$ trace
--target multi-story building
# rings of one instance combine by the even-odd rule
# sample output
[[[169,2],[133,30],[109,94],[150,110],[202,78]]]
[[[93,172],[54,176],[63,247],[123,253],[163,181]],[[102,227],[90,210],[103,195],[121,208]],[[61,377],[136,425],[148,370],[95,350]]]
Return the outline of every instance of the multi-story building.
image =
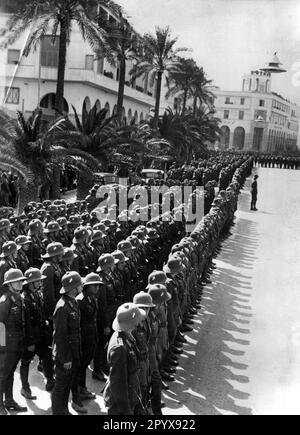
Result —
[[[261,71],[254,71],[243,77],[242,91],[223,91],[218,89],[214,92],[217,98],[215,102],[216,112],[216,116],[222,120],[220,125],[222,134],[219,147],[224,149],[251,150],[261,152],[276,152],[294,150],[297,148],[297,140],[299,128],[300,108],[296,105],[279,95],[273,92],[271,88],[272,82],[272,77],[270,72]]]
[[[59,38],[53,43],[50,34],[43,38],[37,46],[36,50],[31,52],[27,58],[22,55],[23,49],[29,34],[29,31],[21,36],[18,41],[6,50],[0,52],[0,108],[4,109],[12,115],[15,115],[17,110],[24,112],[27,118],[36,107],[41,107],[46,121],[54,117],[55,94],[56,90],[59,47]],[[111,66],[104,57],[97,60],[88,43],[83,40],[79,28],[74,24],[67,53],[67,59],[65,75],[65,111],[72,119],[73,113],[72,104],[80,116],[84,107],[91,108],[95,103],[99,108],[106,108],[109,114],[115,113],[117,101],[119,73],[119,69]],[[152,88],[147,79],[141,78],[133,81],[129,73],[132,68],[132,63],[128,61],[123,112],[128,119],[144,120],[148,117],[155,103],[155,84]],[[4,27],[9,14],[1,12],[0,17],[0,28]],[[116,20],[113,16],[107,14],[108,20]]]

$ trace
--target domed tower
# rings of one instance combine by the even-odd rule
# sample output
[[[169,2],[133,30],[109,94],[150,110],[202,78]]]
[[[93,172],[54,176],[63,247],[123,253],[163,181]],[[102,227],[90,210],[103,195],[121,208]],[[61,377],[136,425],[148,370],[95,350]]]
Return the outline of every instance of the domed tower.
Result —
[[[269,62],[267,67],[263,68],[260,69],[260,71],[266,72],[272,74],[276,74],[288,72],[283,68],[280,66],[283,65],[280,61],[277,55],[277,52],[275,52],[273,57],[271,61]]]

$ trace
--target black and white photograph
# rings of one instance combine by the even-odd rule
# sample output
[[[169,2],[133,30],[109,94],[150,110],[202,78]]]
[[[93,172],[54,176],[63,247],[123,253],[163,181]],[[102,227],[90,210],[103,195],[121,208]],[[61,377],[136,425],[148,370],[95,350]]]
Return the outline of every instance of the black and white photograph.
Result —
[[[300,415],[300,231],[300,0],[5,0],[0,0],[0,415],[98,415],[100,428],[111,431],[168,430],[200,430],[198,416]]]

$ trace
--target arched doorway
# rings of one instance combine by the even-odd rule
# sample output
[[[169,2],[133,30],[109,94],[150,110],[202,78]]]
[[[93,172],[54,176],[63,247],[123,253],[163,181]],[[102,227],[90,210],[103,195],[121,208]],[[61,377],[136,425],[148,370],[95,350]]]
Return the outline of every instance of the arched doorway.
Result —
[[[133,110],[129,109],[128,114],[128,121],[131,122],[132,118],[132,111]]]
[[[97,109],[97,114],[101,109],[101,103],[99,99],[98,98],[95,104]]]
[[[114,116],[117,115],[117,105],[115,105],[113,110],[113,114]]]
[[[111,115],[110,105],[108,102],[104,105],[106,106],[104,107],[107,112],[106,118],[109,118]]]
[[[47,94],[42,98],[40,102],[40,106],[42,109],[44,118],[46,119],[51,118],[51,119],[56,116],[56,110],[55,112],[56,104],[56,94],[54,93],[50,93],[48,94]],[[69,113],[69,106],[66,100],[64,98],[64,106],[63,111],[64,115]]]
[[[143,112],[141,112],[140,117],[140,122],[143,122],[144,120],[144,116]]]
[[[234,132],[233,144],[233,148],[236,149],[241,150],[244,148],[245,140],[245,129],[242,127],[237,127]]]
[[[138,117],[138,113],[136,110],[134,115],[135,123],[138,123],[139,115]]]
[[[125,119],[126,117],[126,112],[124,106],[122,109],[122,119]]]
[[[229,148],[230,142],[230,130],[228,126],[222,126],[221,129],[221,144],[222,148],[227,149]]]
[[[82,109],[83,113],[85,111],[89,112],[91,109],[91,102],[89,97],[86,97],[84,100]]]

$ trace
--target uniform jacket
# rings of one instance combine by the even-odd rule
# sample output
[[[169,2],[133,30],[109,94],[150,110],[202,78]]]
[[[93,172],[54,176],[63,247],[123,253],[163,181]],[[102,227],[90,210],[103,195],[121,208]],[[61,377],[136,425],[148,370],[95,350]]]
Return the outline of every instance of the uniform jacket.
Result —
[[[134,338],[123,332],[115,332],[111,338],[108,349],[108,361],[110,369],[109,379],[104,393],[104,397],[107,407],[116,409],[119,415],[132,415],[135,407],[139,403],[140,389],[138,374],[138,352]]]
[[[12,293],[8,291],[2,295],[0,299],[0,321],[5,327],[5,336],[6,340],[5,346],[0,347],[0,349],[3,349],[7,351],[19,352],[21,353],[24,349],[25,318],[24,307],[23,301],[20,295]]]
[[[64,295],[57,304],[54,314],[53,355],[62,364],[75,361],[80,362],[81,342],[80,317],[80,310],[77,301],[70,298],[66,295]]]
[[[32,292],[28,289],[24,289],[23,293],[23,297],[25,310],[25,340],[27,347],[42,342],[45,337],[46,327],[46,322],[45,318],[43,298],[42,294],[38,291],[36,292]]]
[[[97,321],[98,309],[98,303],[95,297],[90,296],[82,292],[77,298],[77,300],[80,312],[80,317],[81,337],[82,343],[89,343],[92,345],[98,342],[98,337]]]
[[[45,261],[41,268],[41,273],[46,276],[43,286],[43,293],[45,308],[45,312],[47,319],[51,318],[54,312],[56,304],[59,299],[59,293],[61,288],[61,284],[62,272],[60,268],[57,264]]]

